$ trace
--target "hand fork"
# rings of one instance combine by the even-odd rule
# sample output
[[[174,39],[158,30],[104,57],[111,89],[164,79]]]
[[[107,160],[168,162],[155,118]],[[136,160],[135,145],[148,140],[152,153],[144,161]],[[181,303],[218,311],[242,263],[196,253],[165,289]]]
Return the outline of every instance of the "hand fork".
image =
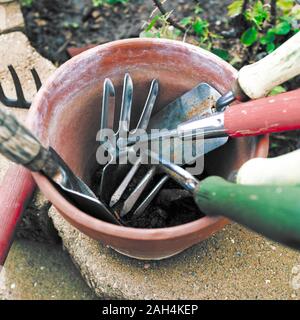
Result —
[[[4,105],[8,107],[14,107],[28,109],[31,105],[31,103],[26,100],[24,94],[20,80],[15,70],[12,65],[9,65],[8,68],[10,73],[12,77],[15,88],[17,99],[12,99],[8,98],[5,94],[2,86],[0,82],[0,102]],[[32,74],[36,87],[37,91],[39,90],[42,84],[39,76],[36,70],[34,68],[30,70]]]
[[[157,80],[152,81],[148,97],[145,104],[142,114],[135,130],[129,132],[133,92],[133,85],[132,80],[129,74],[126,74],[124,78],[123,92],[120,118],[118,131],[115,134],[116,142],[119,137],[126,137],[127,135],[134,138],[140,130],[146,130],[148,126],[153,108],[159,91],[159,85]],[[118,153],[117,146],[108,146],[107,151],[109,152],[111,159],[109,163],[103,169],[100,187],[100,197],[104,202],[108,203],[113,192],[123,178],[127,172],[128,165],[124,165],[116,162],[121,159],[121,157],[131,152],[131,148],[126,148]],[[106,128],[113,129],[113,118],[109,124],[107,120],[108,107],[108,93],[114,96],[113,84],[107,79],[105,83],[107,85],[109,82],[110,90],[104,90],[101,125],[100,129],[104,129]],[[114,110],[108,112],[112,115],[114,114]]]

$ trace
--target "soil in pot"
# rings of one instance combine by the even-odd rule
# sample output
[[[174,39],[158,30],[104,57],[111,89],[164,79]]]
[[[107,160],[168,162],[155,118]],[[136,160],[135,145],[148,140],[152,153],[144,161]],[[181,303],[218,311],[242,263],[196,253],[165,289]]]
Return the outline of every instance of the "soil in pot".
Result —
[[[205,216],[196,205],[191,194],[180,186],[175,182],[169,179],[159,193],[145,211],[144,211],[139,215],[132,215],[138,204],[123,218],[123,221],[126,226],[137,228],[162,228],[175,226],[194,221]],[[142,167],[137,173],[129,185],[118,204],[113,209],[119,214],[122,203],[128,197],[145,174],[148,169],[147,167]],[[93,191],[97,194],[101,179],[102,167],[99,167],[94,176],[92,184]],[[144,192],[138,203],[145,198],[147,194],[162,177],[161,175],[157,175]],[[204,179],[207,175],[204,172],[198,179]]]

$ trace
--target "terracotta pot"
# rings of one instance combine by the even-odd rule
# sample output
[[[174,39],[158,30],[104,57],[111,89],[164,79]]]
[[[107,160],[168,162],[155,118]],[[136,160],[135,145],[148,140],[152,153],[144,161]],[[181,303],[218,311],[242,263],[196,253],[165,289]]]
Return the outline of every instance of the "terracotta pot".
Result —
[[[125,72],[130,72],[134,83],[133,124],[135,126],[148,91],[150,83],[153,78],[159,79],[161,92],[157,106],[157,110],[192,88],[200,82],[207,82],[223,93],[227,91],[238,73],[228,64],[214,55],[194,46],[175,41],[152,39],[132,39],[114,42],[91,49],[73,58],[58,69],[38,94],[31,109],[32,117],[30,125],[45,145],[50,145],[58,151],[75,173],[89,183],[96,166],[95,152],[97,147],[96,134],[99,129],[103,80],[107,77],[111,78],[116,88],[118,106],[120,105],[123,79]],[[176,227],[157,229],[137,229],[113,225],[96,219],[79,210],[63,198],[51,184],[41,174],[33,174],[34,178],[42,191],[67,221],[85,234],[110,246],[126,255],[144,259],[159,259],[171,256],[203,240],[222,228],[228,221],[221,217],[211,218],[207,217]],[[226,176],[233,168],[237,169],[248,159],[257,156],[266,156],[268,149],[268,136],[257,138],[235,139],[207,157],[206,166],[209,172]]]

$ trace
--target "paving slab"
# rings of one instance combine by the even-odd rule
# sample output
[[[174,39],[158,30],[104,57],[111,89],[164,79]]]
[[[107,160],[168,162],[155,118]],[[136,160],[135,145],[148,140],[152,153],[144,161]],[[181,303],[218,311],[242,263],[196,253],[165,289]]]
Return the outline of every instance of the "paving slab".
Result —
[[[24,22],[23,15],[21,11],[20,5],[18,1],[0,1],[0,34],[5,33],[7,33],[15,31],[19,31],[24,29]]]
[[[66,248],[86,281],[99,297],[105,297],[127,299],[296,299],[300,299],[300,257],[299,253],[268,240],[236,224],[229,225],[212,237],[176,256],[162,261],[141,261],[124,256],[86,236],[74,228],[60,216],[55,209],[51,208],[49,212]]]
[[[23,240],[16,240],[13,245],[5,265],[0,274],[0,300],[89,300],[97,298],[91,289],[85,283],[76,269],[67,252],[62,250],[62,248],[54,245],[44,244]]]
[[[26,36],[21,32],[14,32],[3,35],[0,35],[0,81],[6,95],[11,98],[16,98],[15,90],[13,84],[11,76],[7,68],[8,65],[12,64],[18,74],[24,90],[25,96],[28,101],[32,101],[36,92],[36,88],[30,70],[31,68],[35,67],[43,82],[53,73],[56,68],[51,62],[41,56],[30,44]],[[40,193],[36,193],[35,200],[30,206],[23,218],[18,229],[18,235],[29,239],[51,241],[57,238],[55,231],[47,214],[50,204]],[[14,113],[18,120],[24,123],[27,115],[27,110],[16,108],[7,108],[0,103],[0,107],[9,110]],[[2,180],[9,166],[9,162],[4,157],[0,155],[0,181]]]

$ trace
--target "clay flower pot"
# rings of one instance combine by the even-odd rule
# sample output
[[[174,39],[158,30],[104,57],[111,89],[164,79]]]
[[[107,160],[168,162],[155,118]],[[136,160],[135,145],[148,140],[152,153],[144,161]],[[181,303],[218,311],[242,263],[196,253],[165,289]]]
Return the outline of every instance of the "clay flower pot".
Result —
[[[147,94],[151,80],[155,78],[159,80],[161,93],[157,106],[157,110],[192,88],[200,82],[207,82],[223,93],[227,91],[237,74],[236,70],[213,54],[191,45],[175,41],[152,39],[132,39],[113,42],[89,50],[73,58],[59,68],[39,92],[32,106],[31,112],[32,116],[31,127],[45,145],[51,145],[64,159],[76,174],[89,184],[96,167],[95,153],[98,146],[95,135],[99,129],[101,108],[102,87],[104,79],[108,76],[113,81],[117,94],[117,105],[120,106],[124,73],[129,72],[134,81],[133,122],[134,127],[139,116]],[[48,180],[36,172],[33,176],[41,190],[68,222],[87,235],[129,256],[145,259],[159,259],[171,256],[205,239],[223,227],[228,221],[221,217],[204,217],[196,221],[175,227],[156,229],[137,229],[113,225],[96,219],[79,210],[61,196]],[[232,140],[224,146],[207,157],[205,163],[208,172],[225,176],[233,169],[237,169],[248,159],[257,156],[266,156],[268,149],[268,136],[257,138],[243,138]]]

